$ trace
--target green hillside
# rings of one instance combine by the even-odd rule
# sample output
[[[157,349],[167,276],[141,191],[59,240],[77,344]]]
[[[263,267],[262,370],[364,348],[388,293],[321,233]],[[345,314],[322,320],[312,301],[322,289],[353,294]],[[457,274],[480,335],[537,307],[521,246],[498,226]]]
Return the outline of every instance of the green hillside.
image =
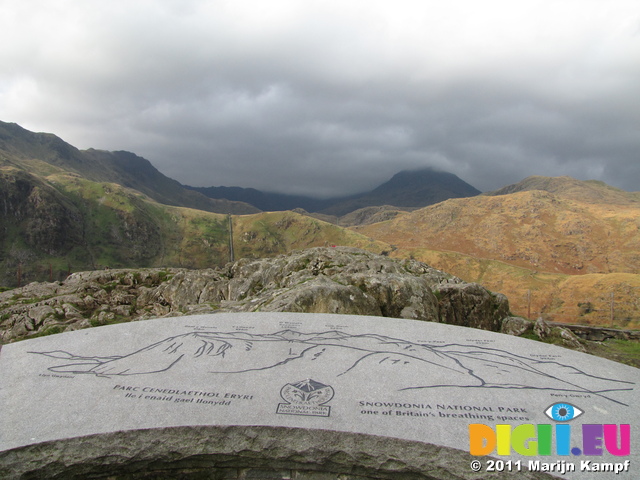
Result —
[[[220,199],[211,199],[197,192],[186,188],[177,181],[167,177],[160,172],[147,160],[132,153],[123,151],[112,152],[92,149],[80,150],[52,134],[31,132],[15,124],[0,121],[0,166],[17,168],[38,176],[45,176],[58,173],[74,174],[95,182],[115,183],[138,191],[163,204],[195,208],[211,212],[239,214],[256,213],[258,209],[245,203]]]
[[[33,281],[61,280],[70,272],[108,268],[165,266],[170,267],[204,268],[223,264],[230,260],[228,215],[181,207],[163,205],[138,192],[113,183],[91,181],[74,174],[64,173],[52,167],[48,176],[42,177],[17,168],[4,166],[0,171],[0,286],[13,287]],[[236,258],[270,256],[301,248],[331,244],[364,247],[377,252],[390,249],[382,242],[373,242],[361,235],[322,221],[292,212],[279,212],[233,216]]]

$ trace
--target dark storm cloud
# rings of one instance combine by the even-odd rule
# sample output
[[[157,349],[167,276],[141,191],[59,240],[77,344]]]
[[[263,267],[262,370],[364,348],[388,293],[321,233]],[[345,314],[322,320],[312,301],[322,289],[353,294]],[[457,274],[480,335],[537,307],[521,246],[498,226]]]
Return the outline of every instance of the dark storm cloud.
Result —
[[[530,175],[569,175],[582,179],[595,178],[628,190],[639,190],[640,106],[640,9],[631,1],[506,2],[437,1],[351,2],[150,1],[91,3],[74,0],[56,2],[4,1],[0,25],[0,42],[14,47],[0,52],[0,109],[4,121],[14,121],[33,130],[49,131],[82,148],[127,149],[144,156],[166,174],[192,186],[239,185],[273,191],[324,196],[352,193],[374,187],[401,169],[431,166],[455,173],[481,190],[495,189]]]

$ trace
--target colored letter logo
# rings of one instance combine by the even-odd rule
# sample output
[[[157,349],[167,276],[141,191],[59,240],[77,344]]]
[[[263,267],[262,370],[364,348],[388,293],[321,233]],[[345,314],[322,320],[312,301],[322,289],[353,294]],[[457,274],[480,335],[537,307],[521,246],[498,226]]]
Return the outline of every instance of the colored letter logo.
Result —
[[[566,423],[557,423],[554,428],[549,424],[523,424],[513,427],[507,424],[499,424],[494,427],[483,424],[469,424],[470,455],[481,456],[492,454],[495,450],[497,455],[506,456],[511,455],[512,448],[516,453],[525,456],[549,456],[553,454],[564,456],[574,455],[601,456],[606,452],[615,456],[630,456],[630,424],[582,424],[582,446],[572,446],[571,437],[572,427]],[[557,403],[547,408],[544,413],[550,418],[558,422],[568,422],[578,417],[584,413],[580,408],[567,403]]]

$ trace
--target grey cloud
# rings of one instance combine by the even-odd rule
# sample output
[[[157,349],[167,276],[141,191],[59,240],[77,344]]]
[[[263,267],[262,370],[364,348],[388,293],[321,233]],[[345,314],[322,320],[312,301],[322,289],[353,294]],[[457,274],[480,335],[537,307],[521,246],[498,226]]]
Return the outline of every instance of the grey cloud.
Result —
[[[192,186],[237,185],[282,192],[323,196],[348,194],[372,188],[402,169],[433,166],[455,173],[481,190],[496,189],[530,175],[569,175],[582,179],[595,178],[628,190],[637,190],[640,117],[640,40],[631,2],[568,2],[547,24],[537,11],[515,14],[515,8],[491,0],[486,7],[518,22],[535,15],[530,25],[485,24],[437,2],[403,2],[394,10],[377,3],[349,4],[275,1],[266,8],[262,2],[192,2],[116,2],[93,9],[77,1],[68,17],[48,1],[18,29],[4,23],[16,47],[0,56],[0,110],[27,128],[53,132],[80,148],[128,149],[145,157],[166,174]],[[8,2],[15,17],[27,15],[21,2]],[[587,20],[571,18],[572,9],[579,9]],[[496,21],[489,13],[477,12],[484,21]],[[540,7],[551,13],[554,1]]]

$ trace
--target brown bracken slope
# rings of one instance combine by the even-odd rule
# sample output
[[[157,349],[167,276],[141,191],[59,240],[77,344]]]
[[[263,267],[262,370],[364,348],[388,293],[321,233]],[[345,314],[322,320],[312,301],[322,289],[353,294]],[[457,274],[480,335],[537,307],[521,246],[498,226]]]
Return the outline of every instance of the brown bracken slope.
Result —
[[[399,257],[411,256],[470,281],[477,281],[491,289],[508,295],[515,314],[533,317],[543,314],[547,319],[570,323],[613,324],[626,327],[639,327],[640,297],[640,194],[625,192],[598,182],[583,182],[567,177],[529,177],[522,182],[494,192],[471,198],[453,199],[399,216],[392,220],[353,228],[357,232],[393,245],[398,249],[392,254]]]

